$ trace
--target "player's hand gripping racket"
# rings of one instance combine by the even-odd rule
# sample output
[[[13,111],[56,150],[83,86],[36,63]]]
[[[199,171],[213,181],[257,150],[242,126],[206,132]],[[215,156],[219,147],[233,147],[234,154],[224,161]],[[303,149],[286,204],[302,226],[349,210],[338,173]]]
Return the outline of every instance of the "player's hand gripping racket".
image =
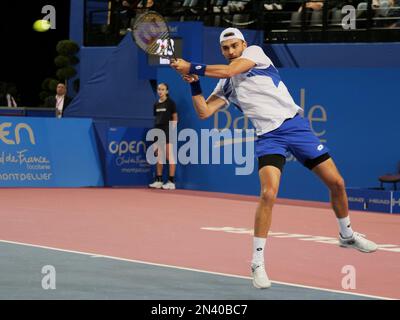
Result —
[[[153,55],[170,60],[172,59],[177,60],[174,51],[167,24],[164,18],[158,13],[154,11],[149,11],[136,18],[132,31],[132,35],[134,40],[139,47],[147,53]]]

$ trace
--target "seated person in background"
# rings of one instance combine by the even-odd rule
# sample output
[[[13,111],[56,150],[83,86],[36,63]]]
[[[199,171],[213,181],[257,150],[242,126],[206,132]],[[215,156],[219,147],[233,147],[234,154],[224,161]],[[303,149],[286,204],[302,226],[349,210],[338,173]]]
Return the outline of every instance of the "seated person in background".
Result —
[[[137,8],[141,9],[142,8],[151,8],[154,4],[154,0],[143,0],[139,1],[139,2],[137,6]]]
[[[374,15],[380,17],[386,17],[389,19],[383,22],[383,27],[396,28],[400,27],[400,0],[372,0],[372,10],[374,11]],[[360,2],[357,7],[358,13],[358,17],[364,13],[365,14],[368,8],[368,2]],[[398,17],[399,20],[392,19],[392,17]]]
[[[246,0],[248,1],[229,1],[228,4],[230,12],[231,13],[239,13],[244,11],[248,8],[250,8],[250,4],[251,0]]]
[[[13,96],[9,93],[6,94],[7,106],[10,107],[18,107],[18,106]]]
[[[307,9],[316,10],[320,10],[322,9],[324,4],[323,1],[310,1],[305,3],[305,8]],[[303,5],[301,5],[298,10],[298,12],[301,12],[303,8]]]
[[[162,5],[161,4],[162,1],[161,0],[157,1],[155,0],[142,0],[138,3],[137,7],[138,9],[138,13],[144,12],[149,10],[154,11],[161,12],[160,9]]]
[[[229,14],[242,12],[246,10],[246,8],[249,8],[251,0],[240,1],[236,0],[211,0],[210,5],[214,7],[212,9],[214,13],[221,13],[221,8],[223,12],[224,13]],[[185,3],[190,3],[197,2],[196,0],[186,0]],[[206,5],[203,6],[206,7]]]
[[[14,95],[16,94],[16,90],[15,85],[4,82],[0,83],[0,106],[14,107],[18,106],[15,100]]]
[[[115,0],[113,4],[114,8],[113,7],[113,12],[115,13],[118,20],[117,23],[120,29],[119,32],[122,35],[126,34],[132,23],[132,19],[134,18],[136,14],[136,10],[139,0]]]
[[[388,11],[387,17],[396,17],[399,19],[397,20],[391,20],[390,25],[387,27],[392,28],[400,28],[400,0],[389,0],[390,6],[389,10]]]
[[[265,0],[263,5],[265,9],[265,10],[269,11],[276,10],[282,10],[283,8],[281,3],[281,0]]]
[[[221,12],[221,8],[227,5],[228,1],[229,0],[211,0],[210,5],[214,6],[213,7],[213,12],[215,13],[219,13]]]
[[[193,13],[197,14],[198,13],[198,9],[204,10],[208,6],[207,1],[203,0],[184,0],[182,4],[182,6],[181,10],[177,11],[180,13]],[[211,2],[210,5],[212,5]]]
[[[389,12],[389,8],[393,5],[393,0],[372,0],[372,10],[374,10],[378,16],[387,16]],[[357,10],[360,11],[367,11],[368,7],[368,3],[369,2],[365,1],[364,2],[360,2],[357,6]]]
[[[61,82],[57,85],[56,91],[56,95],[46,98],[44,106],[47,108],[55,108],[56,116],[57,118],[61,118],[65,110],[71,101],[72,99],[66,95],[67,89],[65,84]]]
[[[163,14],[170,4],[169,5],[168,1],[163,0],[142,0],[138,3],[137,8],[137,14],[141,14],[146,12],[149,11],[155,11],[159,13]]]

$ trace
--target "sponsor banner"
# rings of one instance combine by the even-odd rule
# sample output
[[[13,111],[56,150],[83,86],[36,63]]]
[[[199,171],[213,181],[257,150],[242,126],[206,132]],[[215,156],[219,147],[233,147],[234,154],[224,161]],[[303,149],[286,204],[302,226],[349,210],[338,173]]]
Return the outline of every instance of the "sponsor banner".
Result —
[[[391,191],[391,208],[392,212],[390,213],[400,213],[400,191]]]
[[[146,153],[149,143],[146,143],[146,134],[149,129],[145,128],[110,127],[108,131],[108,139],[106,155],[106,185],[111,186],[125,186],[130,185],[135,186],[146,185],[150,182],[152,175],[152,168],[146,159]]]
[[[92,120],[86,119],[64,119],[0,117],[0,187],[70,187],[93,186],[103,186],[103,179],[95,141]]]
[[[383,190],[373,189],[349,188],[345,190],[347,190],[349,206],[349,209],[353,210],[370,211],[390,213],[400,213],[400,191]]]

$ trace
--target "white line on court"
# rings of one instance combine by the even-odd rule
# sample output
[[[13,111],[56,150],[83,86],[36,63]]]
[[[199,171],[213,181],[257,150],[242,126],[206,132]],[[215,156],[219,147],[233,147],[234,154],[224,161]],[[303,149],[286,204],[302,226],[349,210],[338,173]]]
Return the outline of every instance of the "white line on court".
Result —
[[[312,241],[320,243],[331,244],[338,245],[338,239],[330,237],[322,236],[309,235],[297,234],[293,234],[278,232],[269,232],[268,235],[277,238],[296,238],[303,241]],[[224,226],[225,227],[205,227],[199,228],[203,230],[232,233],[247,234],[252,235],[254,233],[253,229],[245,228],[228,227]],[[400,253],[400,246],[392,244],[378,244],[378,250],[381,250],[391,252],[395,252]]]
[[[244,279],[251,280],[251,277],[247,276],[243,276],[232,274],[222,273],[191,268],[177,266],[150,262],[138,260],[129,259],[118,257],[78,251],[58,248],[27,243],[5,240],[0,239],[0,242],[11,244],[19,245],[51,250],[57,251],[77,254],[89,256],[93,258],[106,258],[114,260],[121,261],[130,262],[155,266],[171,268],[202,273],[223,276]],[[319,290],[328,292],[344,294],[364,297],[377,299],[390,300],[396,300],[396,299],[388,297],[379,296],[348,292],[344,291],[316,287],[284,282],[276,281],[271,281],[272,283],[289,286],[308,289]]]

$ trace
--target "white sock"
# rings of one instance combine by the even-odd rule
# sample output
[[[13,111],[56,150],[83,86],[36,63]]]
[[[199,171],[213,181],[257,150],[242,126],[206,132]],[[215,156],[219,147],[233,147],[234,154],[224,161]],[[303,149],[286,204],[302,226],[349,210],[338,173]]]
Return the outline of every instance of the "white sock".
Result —
[[[253,237],[253,256],[252,263],[257,264],[264,263],[264,249],[266,242],[266,238]]]
[[[338,222],[340,230],[340,235],[341,233],[342,237],[348,238],[352,236],[353,234],[353,230],[352,230],[349,216],[348,216],[344,218],[338,218]]]

